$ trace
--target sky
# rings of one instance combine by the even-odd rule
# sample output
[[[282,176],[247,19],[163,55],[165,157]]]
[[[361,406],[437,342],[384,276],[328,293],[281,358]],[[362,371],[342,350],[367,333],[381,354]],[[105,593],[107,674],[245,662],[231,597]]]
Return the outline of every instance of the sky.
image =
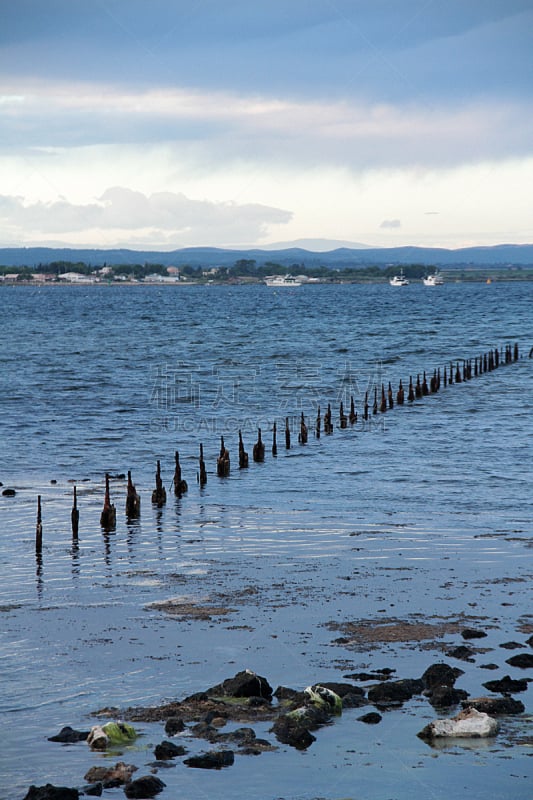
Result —
[[[327,241],[378,246],[414,245],[448,247],[533,242],[533,0],[206,0],[0,0],[0,246],[124,247],[163,250],[190,246],[259,247],[303,240],[325,250]]]

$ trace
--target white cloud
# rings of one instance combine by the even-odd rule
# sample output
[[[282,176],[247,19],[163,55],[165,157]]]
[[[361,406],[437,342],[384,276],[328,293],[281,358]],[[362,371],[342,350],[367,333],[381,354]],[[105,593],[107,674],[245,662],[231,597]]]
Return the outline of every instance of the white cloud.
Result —
[[[212,202],[192,200],[182,193],[158,192],[148,195],[122,187],[108,188],[94,203],[76,204],[63,199],[47,202],[24,203],[20,197],[0,196],[0,222],[12,241],[16,236],[25,241],[62,237],[65,241],[78,241],[99,236],[107,240],[113,235],[118,240],[126,238],[131,241],[178,246],[186,244],[228,244],[249,240],[254,241],[267,235],[270,226],[287,224],[291,220],[292,212],[255,203]]]

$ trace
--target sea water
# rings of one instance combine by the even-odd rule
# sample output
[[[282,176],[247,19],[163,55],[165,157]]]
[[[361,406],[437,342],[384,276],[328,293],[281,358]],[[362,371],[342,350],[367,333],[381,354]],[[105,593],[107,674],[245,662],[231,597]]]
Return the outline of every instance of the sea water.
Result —
[[[0,799],[22,798],[31,783],[81,786],[88,767],[103,760],[83,743],[66,747],[46,741],[64,725],[88,729],[99,707],[159,704],[206,688],[246,667],[293,689],[388,665],[398,677],[419,677],[429,664],[443,659],[466,670],[457,686],[477,695],[486,693],[481,683],[495,677],[532,675],[504,663],[513,652],[499,647],[510,639],[522,645],[533,631],[531,518],[532,406],[533,285],[527,282],[482,284],[448,282],[442,287],[370,285],[311,285],[278,290],[262,286],[179,286],[1,287],[0,292],[1,434],[0,481],[17,495],[0,497],[2,724]],[[259,757],[238,756],[234,767],[217,773],[189,770],[180,762],[159,774],[168,786],[162,797],[219,798],[407,798],[420,793],[439,799],[455,795],[497,798],[530,798],[533,784],[532,732],[533,690],[521,694],[526,714],[504,720],[499,739],[434,751],[415,735],[437,713],[419,697],[371,728],[357,721],[357,709],[320,731],[312,747],[302,753],[285,746]],[[386,619],[408,621],[457,619],[488,632],[472,665],[444,657],[443,649],[462,643],[459,635],[436,641],[343,647],[335,627],[349,621]],[[441,369],[440,392],[373,415],[374,393],[414,378]],[[519,360],[460,384],[442,385],[444,369],[516,343],[521,347]],[[174,619],[151,605],[169,600],[228,607],[228,614],[204,619]],[[119,756],[147,774],[155,745],[165,737],[162,725],[143,725],[137,749]],[[106,473],[111,474],[111,499],[118,509],[116,531],[103,532],[99,523]],[[141,519],[129,522],[124,515],[125,475],[129,469],[142,500]],[[162,509],[150,504],[158,459],[169,499]],[[190,490],[180,499],[171,490],[176,450]],[[231,456],[231,473],[226,479],[215,475],[222,436]],[[314,436],[319,407],[322,420],[330,403],[334,433]],[[43,549],[35,556],[36,496],[42,501]],[[72,540],[70,517],[74,484],[80,513],[79,540]],[[353,397],[358,421],[340,429],[339,405],[348,413]],[[238,430],[251,459],[249,469],[238,470]],[[200,443],[209,475],[205,488],[196,483]],[[266,461],[254,464],[251,451],[261,428]],[[309,430],[307,445],[297,442],[302,413]],[[191,752],[207,748],[207,743],[189,739]],[[276,742],[266,723],[255,732]],[[271,454],[274,421],[277,427],[277,457]],[[361,419],[367,392],[371,417]],[[291,449],[285,447],[285,424],[291,435]],[[498,672],[483,668],[496,661]]]

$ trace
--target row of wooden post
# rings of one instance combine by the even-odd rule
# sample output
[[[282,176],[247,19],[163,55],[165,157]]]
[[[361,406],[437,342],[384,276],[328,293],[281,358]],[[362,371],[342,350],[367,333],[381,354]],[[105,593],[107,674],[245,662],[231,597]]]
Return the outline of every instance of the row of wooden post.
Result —
[[[496,349],[477,357],[453,363],[443,369],[435,369],[428,383],[426,372],[417,375],[415,383],[410,375],[407,397],[409,403],[428,395],[438,392],[442,381],[445,386],[470,380],[474,377],[494,370],[502,364],[508,364],[518,360],[519,356],[518,344],[508,346],[500,352]],[[395,399],[390,381],[385,391],[385,384],[381,383],[381,396],[375,386],[371,413],[368,390],[365,394],[362,415],[365,421],[373,415],[393,409],[395,400],[397,405],[403,405],[405,401],[405,392],[401,378]],[[109,485],[109,474],[106,474],[104,504],[100,519],[101,527],[107,531],[115,530],[116,522],[116,507],[111,503]],[[129,520],[140,517],[141,502],[132,480],[131,471],[128,471],[126,506],[126,515]],[[178,451],[175,451],[175,466],[172,486],[176,497],[181,497],[188,489],[187,482],[183,479]],[[155,477],[155,488],[152,493],[152,504],[161,507],[166,503],[166,492],[161,476],[160,463],[158,459]],[[224,478],[230,474],[230,454],[221,435],[220,451],[217,461],[217,476]],[[339,428],[344,429],[355,424],[359,418],[351,395],[349,414],[345,413],[341,400],[339,412]],[[258,437],[253,447],[252,456],[255,463],[262,463],[265,458],[265,448],[260,427]],[[42,518],[41,497],[39,494],[37,508],[36,547],[37,553],[42,551]],[[207,482],[207,472],[204,457],[203,444],[200,444],[199,463],[197,481],[202,488]],[[74,493],[71,521],[73,538],[78,539],[79,521],[76,487]],[[241,430],[239,430],[239,469],[247,468],[249,464],[248,454],[245,450]],[[329,402],[323,418],[323,430],[326,435],[333,434],[332,410]],[[308,429],[303,412],[301,412],[298,440],[303,446],[308,440]],[[288,416],[285,420],[285,448],[291,449],[291,433]],[[320,438],[322,427],[321,409],[319,405],[315,425],[315,437]],[[277,456],[277,425],[273,423],[272,456]]]

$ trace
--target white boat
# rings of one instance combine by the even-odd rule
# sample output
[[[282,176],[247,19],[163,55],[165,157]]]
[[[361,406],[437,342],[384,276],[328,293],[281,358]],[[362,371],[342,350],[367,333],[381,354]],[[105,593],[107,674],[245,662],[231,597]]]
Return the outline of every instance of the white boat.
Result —
[[[429,275],[423,278],[423,282],[425,286],[439,286],[444,284],[444,280],[441,274],[436,270],[434,274]]]
[[[409,286],[409,280],[405,276],[402,269],[400,270],[400,274],[392,277],[389,281],[391,286]]]
[[[267,286],[274,287],[288,287],[301,286],[301,281],[291,275],[279,275],[275,276],[270,276],[265,278],[265,282]]]

